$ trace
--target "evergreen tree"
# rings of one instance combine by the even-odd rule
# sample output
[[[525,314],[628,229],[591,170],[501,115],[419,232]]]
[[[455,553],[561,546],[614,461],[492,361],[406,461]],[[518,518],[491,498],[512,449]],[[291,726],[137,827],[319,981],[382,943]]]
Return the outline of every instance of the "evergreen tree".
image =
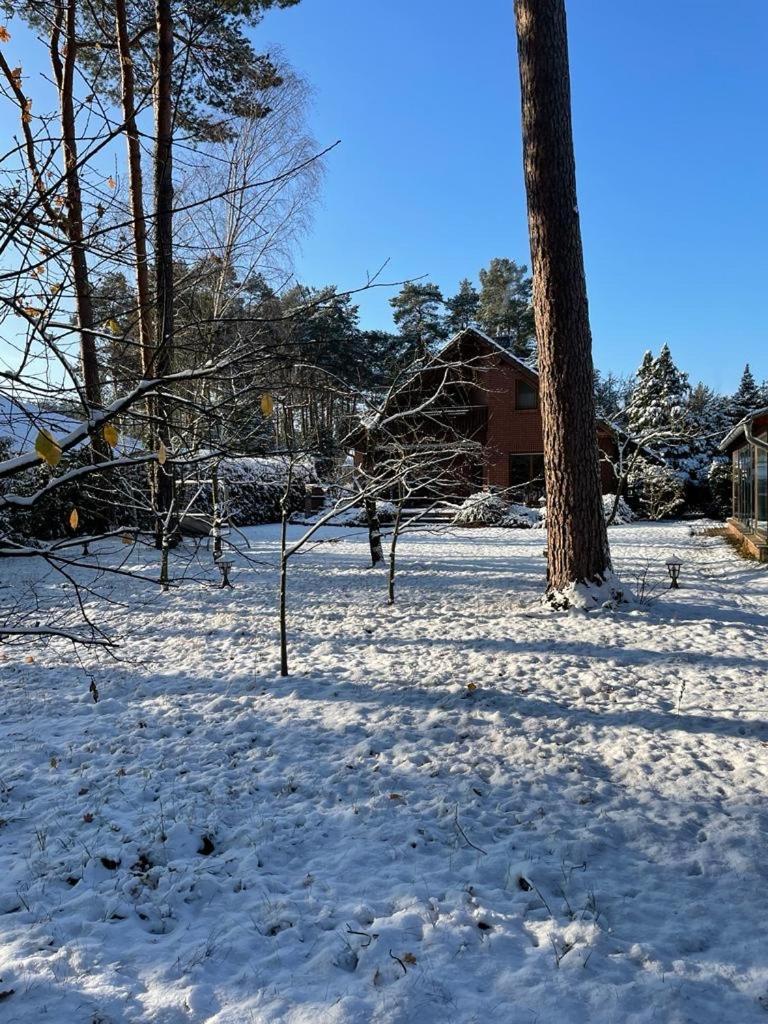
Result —
[[[595,384],[595,398],[597,414],[616,423],[623,418],[624,409],[629,397],[631,385],[627,378],[616,375],[610,372],[604,376],[598,369],[594,371]]]
[[[361,386],[376,392],[390,383],[397,371],[407,360],[407,353],[403,349],[403,340],[399,335],[376,329],[360,331],[360,346],[365,353],[367,373],[360,382]]]
[[[654,358],[651,352],[647,351],[637,372],[628,407],[628,423],[633,434],[639,438],[653,434],[664,434],[673,444],[675,438],[685,433],[688,402],[690,390],[687,375],[678,369],[675,365],[668,345],[664,343],[658,357]]]
[[[109,330],[112,336],[99,338],[99,359],[105,396],[111,401],[120,391],[121,387],[132,386],[141,378],[141,362],[137,329],[138,315],[135,292],[122,272],[110,271],[97,278],[92,289],[92,300],[95,322]]]
[[[452,297],[446,300],[445,304],[448,311],[446,325],[450,334],[454,334],[473,325],[478,322],[478,315],[480,296],[477,290],[468,278],[463,278],[460,283],[458,292]]]
[[[766,405],[765,389],[758,386],[751,371],[749,364],[746,364],[737,390],[733,395],[730,402],[730,415],[733,423],[737,422],[754,411]]]
[[[505,343],[516,356],[523,359],[533,359],[535,349],[535,331],[533,311],[531,302],[532,292],[532,283],[526,268],[507,258],[493,258],[487,268],[481,269],[479,275],[481,287],[477,317],[481,327],[490,335]]]
[[[691,436],[691,476],[699,486],[708,488],[710,492],[709,499],[717,498],[715,483],[723,478],[723,473],[713,475],[713,468],[722,458],[718,450],[719,443],[728,431],[731,425],[729,401],[706,385],[699,382],[690,394],[688,414]]]
[[[298,284],[283,296],[283,309],[289,314],[296,311],[290,322],[289,354],[295,359],[327,371],[345,382],[357,384],[364,372],[365,355],[360,344],[359,307],[353,303],[349,295],[338,295],[335,285],[317,289]]]
[[[664,463],[667,475],[690,487],[700,487],[706,485],[706,472],[711,459],[703,456],[699,448],[698,436],[701,427],[691,410],[691,391],[687,375],[674,364],[668,344],[664,344],[655,359],[650,352],[645,352],[627,407],[627,421],[630,432],[634,439],[646,449],[652,450]],[[633,485],[641,490],[644,480],[652,491],[661,478],[656,461],[640,458],[633,473]],[[703,399],[700,391],[697,398]]]
[[[719,394],[701,381],[691,391],[689,402],[689,417],[696,426],[696,435],[714,438],[713,449],[730,428],[730,404],[727,398]]]
[[[443,340],[448,336],[444,312],[445,301],[439,287],[431,282],[424,283],[407,283],[396,296],[389,300],[394,311],[393,318],[403,340],[404,355],[408,358],[425,358]]]

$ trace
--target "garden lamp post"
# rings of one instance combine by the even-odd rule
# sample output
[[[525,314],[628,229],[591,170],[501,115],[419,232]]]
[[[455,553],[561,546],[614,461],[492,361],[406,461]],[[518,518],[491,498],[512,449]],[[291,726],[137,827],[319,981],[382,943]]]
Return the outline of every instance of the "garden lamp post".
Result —
[[[682,565],[682,560],[677,556],[671,556],[666,563],[667,569],[671,580],[670,589],[679,589],[679,578]]]
[[[231,589],[235,589],[229,579],[229,573],[232,568],[234,563],[232,561],[225,558],[218,558],[216,563],[222,578],[220,589],[227,587]]]

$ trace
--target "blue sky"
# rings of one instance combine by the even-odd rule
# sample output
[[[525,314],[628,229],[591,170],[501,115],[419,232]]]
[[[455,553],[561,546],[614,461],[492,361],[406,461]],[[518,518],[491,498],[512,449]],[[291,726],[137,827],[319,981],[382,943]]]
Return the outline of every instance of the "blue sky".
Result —
[[[645,349],[669,341],[675,359],[690,375],[727,391],[734,387],[746,360],[759,378],[768,377],[768,141],[765,106],[768,90],[768,2],[759,0],[655,0],[571,0],[568,4],[577,168],[596,364],[623,373],[635,369]],[[329,156],[321,203],[297,261],[297,274],[309,283],[354,287],[388,258],[388,281],[426,274],[449,293],[497,254],[529,262],[520,150],[519,101],[511,0],[304,0],[295,8],[269,14],[258,31],[259,46],[278,46],[315,88],[312,128],[321,144],[341,138],[341,145]],[[379,291],[360,298],[365,326],[389,327],[388,291]]]
[[[676,361],[692,378],[732,391],[747,360],[758,378],[768,378],[768,136],[765,106],[768,95],[768,0],[688,0],[567,0],[578,180],[596,364],[604,371],[633,372],[646,349],[669,342]],[[516,53],[511,0],[304,0],[293,9],[271,12],[256,32],[258,48],[279,47],[315,90],[310,124],[319,143],[342,142],[328,157],[320,204],[296,262],[296,274],[308,284],[356,287],[389,259],[382,280],[396,281],[425,275],[451,294],[462,276],[473,277],[494,255],[529,261],[522,174]],[[44,55],[14,18],[7,57],[30,73],[47,69]],[[391,328],[389,298],[395,289],[379,289],[359,296],[364,326]]]

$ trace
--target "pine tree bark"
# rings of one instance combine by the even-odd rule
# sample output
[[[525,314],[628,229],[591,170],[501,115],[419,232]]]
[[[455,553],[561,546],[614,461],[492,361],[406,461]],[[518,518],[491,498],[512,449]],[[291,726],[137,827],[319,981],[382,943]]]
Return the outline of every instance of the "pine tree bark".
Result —
[[[85,242],[82,197],[78,167],[78,155],[76,121],[74,106],[74,81],[77,46],[76,23],[76,0],[60,0],[55,7],[50,39],[50,57],[59,98],[64,174],[67,208],[65,223],[71,257],[77,319],[80,336],[80,358],[85,400],[91,413],[102,405],[101,388],[98,365],[93,305]],[[97,454],[105,455],[105,445],[95,438],[93,446]]]
[[[539,354],[540,391],[547,500],[548,592],[554,600],[571,584],[601,582],[611,563],[601,497],[588,306],[577,198],[572,133],[565,0],[514,0],[521,88],[524,167],[533,276],[533,303]]]
[[[153,335],[153,313],[148,254],[148,235],[144,204],[144,184],[140,138],[137,123],[135,78],[125,0],[115,0],[115,30],[121,77],[121,102],[127,146],[129,191],[131,210],[131,224],[133,236],[140,354],[142,375],[149,379],[156,370]],[[157,427],[156,402],[151,396],[147,396],[145,407],[147,416],[150,451],[158,451],[160,443]],[[149,465],[148,478],[152,508],[159,509],[158,485],[162,470],[157,465]],[[159,537],[159,526],[155,534]]]
[[[155,330],[154,375],[161,378],[171,372],[173,361],[174,337],[173,222],[173,131],[174,109],[172,89],[172,75],[174,52],[173,22],[171,0],[156,0],[155,10],[157,39],[156,66],[154,182],[155,226]],[[173,503],[173,480],[171,468],[166,464],[156,464],[155,496],[157,524],[166,520]],[[157,439],[168,449],[172,448],[170,413],[166,403],[155,399]],[[173,516],[166,531],[174,544],[178,535]],[[156,532],[156,545],[161,546],[162,536],[159,526]]]
[[[114,0],[117,47],[121,72],[121,103],[127,143],[129,188],[131,209],[131,223],[134,241],[134,252],[138,314],[139,339],[142,371],[145,377],[151,376],[153,369],[152,315],[149,266],[147,252],[147,230],[143,196],[143,177],[140,139],[136,119],[135,78],[129,36],[125,0]]]

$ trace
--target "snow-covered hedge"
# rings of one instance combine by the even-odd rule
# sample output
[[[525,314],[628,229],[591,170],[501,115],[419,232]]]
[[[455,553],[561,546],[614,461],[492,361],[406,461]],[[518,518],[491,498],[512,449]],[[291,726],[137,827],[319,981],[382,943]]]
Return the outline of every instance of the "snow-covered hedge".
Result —
[[[224,483],[227,497],[227,509],[230,520],[235,526],[247,526],[279,521],[281,513],[281,501],[288,481],[289,467],[285,459],[277,457],[245,457],[222,460],[219,466],[219,479]],[[289,512],[304,510],[306,484],[318,482],[313,462],[307,461],[293,465],[289,502]],[[206,506],[210,506],[210,494],[206,492],[202,500]]]
[[[34,538],[48,540],[72,535],[68,520],[73,508],[77,508],[79,520],[78,534],[96,533],[122,526],[132,526],[147,530],[152,528],[146,470],[144,465],[118,467],[70,481],[53,491],[30,509],[8,509],[0,512],[0,532],[18,540]],[[219,477],[225,486],[228,512],[233,525],[244,526],[279,521],[281,500],[287,483],[288,467],[284,459],[276,458],[240,458],[224,460],[219,464]],[[37,466],[0,483],[0,493],[33,494],[48,482],[50,474],[46,466]],[[289,511],[304,510],[306,484],[318,482],[313,462],[305,462],[294,466],[289,501]],[[84,447],[63,456],[57,472],[62,473],[90,463],[90,448]],[[193,511],[212,513],[211,486],[207,485],[195,500]],[[0,458],[9,454],[10,442],[0,436]],[[181,495],[182,501],[191,499],[188,490]]]
[[[540,515],[538,510],[519,504],[507,502],[498,494],[491,491],[481,491],[467,497],[457,511],[452,522],[458,525],[479,526],[494,526],[508,528],[529,528],[539,525]]]
[[[146,490],[146,469],[144,465],[115,467],[70,480],[52,490],[30,507],[12,506],[0,511],[0,531],[5,537],[21,542],[58,539],[74,535],[69,523],[73,509],[77,510],[79,522],[77,534],[97,533],[123,526],[137,526],[148,530],[152,522],[137,511],[148,506]],[[33,495],[48,484],[53,477],[47,465],[38,465],[0,481],[0,494]],[[57,476],[91,464],[90,446],[83,446],[78,449],[64,453],[56,471]],[[0,459],[10,457],[14,451],[11,440],[0,436]]]

